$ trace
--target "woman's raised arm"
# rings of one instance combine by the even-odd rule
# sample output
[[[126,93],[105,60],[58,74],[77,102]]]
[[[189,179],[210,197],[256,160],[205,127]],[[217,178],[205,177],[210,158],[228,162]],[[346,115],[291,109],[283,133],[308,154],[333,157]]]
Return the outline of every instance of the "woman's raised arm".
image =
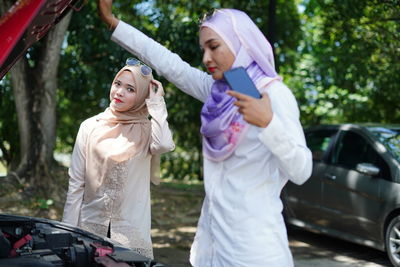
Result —
[[[98,0],[98,12],[100,17],[108,26],[110,30],[114,30],[118,24],[119,20],[114,16],[112,12],[112,8],[113,0]]]
[[[151,67],[160,75],[164,77],[184,92],[203,102],[206,100],[210,92],[213,81],[211,76],[197,68],[191,66],[186,62],[182,60],[178,54],[174,53],[159,43],[132,26],[115,18],[112,12],[112,0],[98,0],[98,9],[101,19],[114,31],[111,39],[125,49],[137,57],[142,61]]]

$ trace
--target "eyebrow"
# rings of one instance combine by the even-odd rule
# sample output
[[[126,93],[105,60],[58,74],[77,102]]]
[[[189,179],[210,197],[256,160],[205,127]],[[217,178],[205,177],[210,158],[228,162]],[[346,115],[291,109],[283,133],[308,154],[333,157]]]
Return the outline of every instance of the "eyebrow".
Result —
[[[208,40],[203,44],[207,44],[210,43],[214,41],[219,41],[217,39],[213,38],[212,38]]]
[[[204,45],[206,45],[214,41],[218,41],[218,40],[214,38],[210,38],[212,39],[208,39],[205,43],[204,41]],[[204,48],[203,47],[200,43],[200,49]]]
[[[136,88],[135,86],[128,83],[126,85],[131,87]],[[122,81],[117,78],[116,81],[120,82],[120,83],[124,84]]]

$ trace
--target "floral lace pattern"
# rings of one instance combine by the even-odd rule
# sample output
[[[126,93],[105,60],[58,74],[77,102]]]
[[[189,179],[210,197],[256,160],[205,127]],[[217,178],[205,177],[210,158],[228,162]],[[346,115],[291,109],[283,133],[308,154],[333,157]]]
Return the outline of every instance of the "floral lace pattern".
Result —
[[[142,255],[147,257],[153,259],[153,255],[152,244],[142,238],[143,234],[139,229],[133,227],[127,226],[117,225],[114,227],[112,227],[111,234],[112,239],[128,247]]]
[[[108,228],[109,227],[101,224],[85,222],[81,222],[79,225],[82,229],[98,235],[105,236],[107,236]]]
[[[99,216],[102,218],[107,218],[104,222],[104,224],[84,221],[84,220],[80,222],[80,227],[85,230],[103,236],[107,236],[109,224],[111,222],[111,239],[116,241],[125,246],[146,257],[153,259],[153,253],[151,241],[147,241],[144,237],[150,233],[145,233],[133,225],[120,224],[125,221],[121,214],[121,210],[125,187],[128,177],[127,169],[126,165],[130,162],[126,161],[124,162],[118,163],[108,171],[99,193],[103,196],[104,201],[99,210]],[[149,237],[148,240],[152,240]]]
[[[112,168],[108,172],[105,179],[104,184],[101,188],[101,190],[105,196],[107,196],[105,203],[105,209],[104,211],[106,216],[115,219],[120,219],[121,210],[121,206],[123,199],[120,197],[124,195],[124,190],[128,174],[126,164],[127,166],[128,161],[118,163]]]

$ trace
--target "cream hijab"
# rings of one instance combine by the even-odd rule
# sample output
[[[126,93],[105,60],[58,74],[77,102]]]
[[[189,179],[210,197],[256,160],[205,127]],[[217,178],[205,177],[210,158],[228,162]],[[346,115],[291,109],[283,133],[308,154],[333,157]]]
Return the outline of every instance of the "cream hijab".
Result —
[[[153,78],[152,75],[143,76],[140,72],[140,66],[124,66],[116,75],[112,84],[125,70],[131,73],[136,86],[137,94],[136,102],[132,108],[126,111],[122,112],[117,111],[110,106],[102,113],[97,116],[98,124],[89,135],[86,148],[85,200],[93,199],[109,173],[113,169],[117,168],[124,162],[134,157],[141,156],[145,156],[150,153],[151,131],[151,123],[148,117],[149,115],[145,101],[149,94],[149,89],[150,83]],[[158,172],[159,168],[159,155],[153,155],[151,162],[151,181],[156,184],[159,182]],[[129,169],[130,165],[122,165]]]

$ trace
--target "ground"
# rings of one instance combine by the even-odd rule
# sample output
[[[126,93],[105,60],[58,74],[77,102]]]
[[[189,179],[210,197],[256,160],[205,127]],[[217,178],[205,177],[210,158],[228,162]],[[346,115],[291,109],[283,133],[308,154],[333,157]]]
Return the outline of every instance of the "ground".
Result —
[[[204,195],[202,183],[194,184],[171,182],[164,182],[159,186],[151,186],[152,200],[152,236],[155,259],[168,267],[189,267],[189,255],[190,247],[194,237]],[[289,228],[289,244],[295,260],[295,267],[325,266],[330,267],[372,267],[391,266],[384,252],[379,251],[347,242],[297,229]],[[52,203],[39,197],[24,200],[22,197],[23,187],[5,185],[0,177],[0,213],[17,214],[61,220],[63,201]],[[65,195],[59,198],[65,200]],[[67,187],[66,182],[63,186]]]
[[[155,259],[159,262],[163,263],[167,266],[181,267],[186,266],[190,266],[189,261],[189,252],[196,228],[197,221],[199,217],[202,201],[204,196],[203,185],[200,183],[190,185],[187,183],[165,182],[158,186],[151,186],[152,204],[152,236]],[[65,194],[59,197],[60,201],[50,200],[35,196],[30,198],[26,198],[23,185],[19,185],[15,182],[11,183],[6,182],[5,178],[0,177],[0,182],[2,185],[0,188],[0,213],[30,216],[61,220],[62,216]],[[67,182],[63,182],[63,185],[67,191]]]
[[[180,267],[189,266],[189,253],[191,244],[193,240],[196,229],[197,222],[200,215],[201,206],[204,195],[202,184],[198,185],[184,186],[170,183],[152,187],[152,197],[153,201],[152,210],[152,234],[155,260],[156,259],[168,266]]]

